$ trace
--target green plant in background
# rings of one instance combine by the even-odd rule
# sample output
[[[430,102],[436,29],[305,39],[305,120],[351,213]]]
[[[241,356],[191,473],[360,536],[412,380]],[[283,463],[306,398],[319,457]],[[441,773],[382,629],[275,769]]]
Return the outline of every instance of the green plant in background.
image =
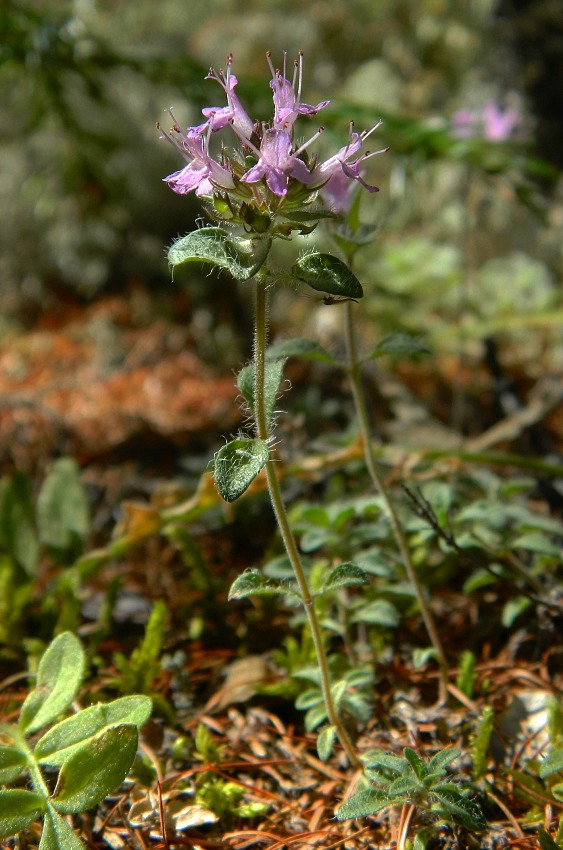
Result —
[[[195,751],[194,756],[212,768],[198,774],[196,780],[195,803],[213,812],[221,821],[224,827],[229,829],[237,818],[251,818],[266,814],[269,808],[269,804],[254,801],[243,803],[245,788],[240,784],[226,780],[214,772],[213,768],[220,765],[222,753],[222,747],[216,743],[206,726],[199,724],[194,737]]]
[[[36,578],[41,555],[46,554],[58,565],[68,568],[82,552],[89,532],[90,524],[88,502],[77,463],[72,458],[60,458],[53,463],[45,478],[35,502],[30,480],[24,473],[17,471],[0,479],[0,643],[15,645],[21,641],[23,613],[30,603],[33,585]],[[78,602],[73,589],[65,593],[65,580],[61,578],[58,586],[42,600],[43,613],[55,612],[61,628],[75,626]]]
[[[363,758],[365,765],[365,775],[371,786],[355,793],[338,808],[337,815],[339,820],[369,816],[393,806],[403,806],[398,832],[397,848],[403,850],[407,845],[407,835],[412,818],[417,810],[436,821],[460,825],[473,832],[483,831],[486,827],[486,822],[479,808],[468,796],[467,792],[447,774],[446,767],[462,755],[458,749],[452,747],[440,751],[427,762],[411,748],[404,748],[402,757],[388,752],[374,751],[367,753]],[[415,841],[415,847],[423,849],[434,828],[420,828]]]
[[[18,724],[0,724],[0,781],[4,785],[20,785],[24,779],[30,781],[33,790],[17,787],[0,791],[0,838],[15,835],[39,819],[43,818],[42,850],[83,850],[84,846],[64,816],[85,811],[99,803],[123,781],[134,761],[138,745],[138,731],[151,714],[151,700],[145,696],[124,697],[105,704],[93,705],[63,719],[77,695],[84,675],[85,655],[79,640],[71,633],[65,632],[54,639],[43,654],[38,667],[36,684],[22,704]],[[56,785],[52,784],[53,771],[57,772]]]

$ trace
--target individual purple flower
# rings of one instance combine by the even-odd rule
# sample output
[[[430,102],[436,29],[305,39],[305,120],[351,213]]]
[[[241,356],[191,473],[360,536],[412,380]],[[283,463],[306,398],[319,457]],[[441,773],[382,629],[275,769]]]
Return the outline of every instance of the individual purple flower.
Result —
[[[287,194],[289,178],[291,177],[306,185],[311,182],[311,174],[306,164],[299,156],[309,144],[317,138],[321,130],[307,143],[293,153],[291,134],[287,130],[275,129],[265,129],[260,150],[250,145],[258,159],[258,163],[242,176],[241,182],[250,183],[255,183],[265,179],[268,187],[273,194],[282,197]]]
[[[485,138],[491,141],[504,141],[510,138],[519,122],[520,118],[518,112],[514,109],[501,110],[496,103],[492,102],[483,107],[483,134]]]
[[[316,167],[312,174],[314,185],[319,186],[326,183],[335,176],[339,176],[343,173],[348,180],[355,180],[370,192],[377,192],[378,188],[367,183],[361,175],[361,168],[368,159],[380,153],[386,152],[388,148],[372,152],[367,152],[355,159],[352,159],[361,149],[366,139],[382,124],[381,119],[371,130],[360,133],[355,132],[353,122],[350,123],[350,132],[348,144],[342,148],[334,155]]]
[[[477,138],[481,137],[493,142],[500,142],[508,140],[513,134],[520,120],[518,112],[514,109],[503,110],[494,102],[490,102],[480,110],[472,110],[466,109],[460,110],[453,114],[451,119],[452,135],[459,139]]]
[[[300,51],[294,65],[293,83],[290,83],[286,77],[286,53],[284,52],[283,72],[274,68],[271,58],[271,51],[266,54],[272,75],[270,86],[273,91],[274,115],[273,128],[291,131],[296,120],[299,115],[314,115],[328,105],[330,101],[323,101],[315,106],[301,103],[301,94],[303,70],[303,53]]]
[[[218,74],[211,68],[206,78],[217,80],[224,90],[227,98],[227,107],[213,107],[205,108],[201,111],[211,124],[213,131],[219,130],[231,124],[240,137],[250,139],[254,129],[254,123],[248,115],[234,91],[238,81],[235,75],[231,73],[233,57],[230,53],[227,59],[226,73],[221,68]]]
[[[231,172],[213,159],[209,154],[209,141],[212,130],[212,124],[208,121],[201,125],[188,128],[186,132],[182,131],[170,110],[169,111],[174,123],[171,133],[177,134],[180,138],[180,143],[174,137],[162,131],[162,137],[171,143],[188,161],[188,165],[163,179],[177,194],[187,194],[194,190],[197,196],[213,194],[214,186],[226,190],[234,188]]]

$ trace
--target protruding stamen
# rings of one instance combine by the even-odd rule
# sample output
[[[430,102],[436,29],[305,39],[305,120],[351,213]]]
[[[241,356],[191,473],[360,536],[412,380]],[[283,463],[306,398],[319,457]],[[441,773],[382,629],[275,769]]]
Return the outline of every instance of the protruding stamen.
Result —
[[[267,61],[272,75],[272,79],[274,79],[275,81],[276,75],[276,71],[273,65],[272,60],[272,56],[271,51],[267,51],[266,54]]]
[[[370,136],[375,130],[379,128],[383,122],[381,118],[369,131],[363,131],[360,135],[362,142]]]
[[[300,50],[298,53],[299,73],[298,77],[297,100],[298,103],[301,103],[302,77],[303,77],[303,58],[304,56],[303,51]]]
[[[325,128],[321,126],[315,134],[307,142],[302,145],[294,152],[293,156],[298,156],[307,148],[321,136]]]

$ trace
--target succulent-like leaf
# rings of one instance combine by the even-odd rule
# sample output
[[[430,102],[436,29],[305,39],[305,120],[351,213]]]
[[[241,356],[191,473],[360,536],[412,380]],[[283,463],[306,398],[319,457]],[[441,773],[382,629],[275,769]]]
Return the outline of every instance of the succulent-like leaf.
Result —
[[[326,725],[319,733],[317,739],[317,752],[321,761],[327,761],[331,756],[336,738],[336,728],[331,725]]]
[[[0,839],[14,835],[24,829],[32,823],[41,815],[45,808],[45,801],[39,794],[23,789],[0,790]]]
[[[85,846],[68,823],[61,816],[49,803],[44,821],[42,836],[39,846],[39,850],[85,850]]]
[[[368,584],[369,580],[365,571],[357,565],[350,562],[346,562],[338,565],[332,569],[324,581],[318,593],[320,594],[324,593],[348,586],[358,586]]]
[[[241,496],[268,461],[269,457],[269,450],[267,445],[264,441],[257,438],[253,439],[240,438],[229,442],[216,453],[214,459],[214,472],[216,485],[222,497],[228,502],[232,502]]]
[[[267,419],[271,421],[274,415],[275,407],[282,380],[286,358],[279,358],[274,360],[267,360],[265,364],[264,385],[264,402]],[[255,412],[255,368],[253,363],[242,368],[237,377],[237,386],[250,407],[251,411]]]
[[[0,745],[0,784],[9,784],[15,781],[25,767],[26,763],[25,755],[21,751],[16,748],[7,746]]]
[[[393,800],[385,793],[376,789],[367,789],[356,794],[351,797],[340,806],[336,814],[337,820],[344,820],[364,817],[372,815],[393,804]]]
[[[56,797],[52,801],[53,807],[62,814],[82,812],[101,801],[118,786],[123,782],[135,758],[138,744],[138,734],[137,727],[133,725],[123,725],[107,729],[78,748],[62,766],[59,774]]]
[[[105,729],[125,724],[130,724],[140,727],[149,719],[153,703],[149,697],[141,695],[123,697],[108,703],[91,706],[62,721],[47,731],[37,743],[34,752],[35,757],[40,763],[55,766],[60,766],[90,739],[96,736]]]
[[[173,268],[189,262],[209,263],[219,268],[227,270],[236,280],[244,281],[254,276],[265,260],[271,244],[268,239],[245,239],[231,236],[220,227],[206,227],[194,231],[174,242],[168,252],[169,265]]]
[[[361,284],[345,263],[331,254],[312,253],[304,256],[296,262],[292,269],[292,274],[300,280],[318,291],[341,297],[357,299],[363,297],[363,290]]]
[[[71,632],[64,632],[57,636],[46,650],[39,663],[36,686],[28,695],[22,706],[19,724],[20,731],[31,734],[54,720],[70,706],[78,691],[83,677],[85,662],[85,655],[79,640]]]
[[[277,342],[268,348],[266,354],[267,358],[271,359],[295,357],[303,359],[315,360],[325,362],[336,362],[334,359],[317,341],[305,338],[292,338]]]
[[[277,594],[298,593],[295,589],[273,581],[267,578],[258,571],[251,569],[247,569],[240,575],[235,580],[231,586],[228,596],[228,600],[241,599],[253,595],[273,595]]]

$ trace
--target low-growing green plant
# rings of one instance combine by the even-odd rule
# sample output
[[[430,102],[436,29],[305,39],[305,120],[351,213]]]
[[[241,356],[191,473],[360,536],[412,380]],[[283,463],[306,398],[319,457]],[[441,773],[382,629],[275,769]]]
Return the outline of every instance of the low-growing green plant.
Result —
[[[336,816],[340,820],[370,816],[390,807],[403,806],[403,812],[397,845],[400,850],[406,846],[408,829],[414,813],[418,810],[434,821],[457,824],[475,833],[486,829],[486,821],[480,809],[468,795],[467,791],[447,773],[446,767],[462,755],[460,750],[452,747],[440,751],[427,762],[413,749],[406,747],[401,756],[381,751],[371,751],[364,756],[365,768],[365,778],[371,786],[355,793],[339,807]],[[417,846],[424,847],[431,833],[423,829],[418,832]]]
[[[30,691],[21,708],[18,722],[14,724],[0,723],[0,783],[14,787],[0,791],[0,837],[4,838],[21,832],[37,820],[43,818],[43,830],[40,844],[41,850],[84,850],[84,846],[64,816],[82,812],[96,805],[123,782],[133,763],[137,752],[139,729],[151,714],[151,700],[145,696],[128,696],[103,704],[92,705],[62,719],[69,710],[79,691],[85,670],[85,654],[79,640],[69,631],[57,636],[47,648],[39,663],[35,687]],[[33,790],[18,786],[30,782]]]
[[[78,466],[72,458],[58,458],[51,466],[35,500],[30,478],[19,470],[0,479],[0,643],[14,646],[20,643],[25,630],[24,615],[31,601],[33,587],[41,556],[48,555],[57,565],[68,567],[82,552],[90,528],[88,503]],[[77,603],[76,595],[66,594],[57,585],[42,600],[43,615],[68,627],[75,625]]]

